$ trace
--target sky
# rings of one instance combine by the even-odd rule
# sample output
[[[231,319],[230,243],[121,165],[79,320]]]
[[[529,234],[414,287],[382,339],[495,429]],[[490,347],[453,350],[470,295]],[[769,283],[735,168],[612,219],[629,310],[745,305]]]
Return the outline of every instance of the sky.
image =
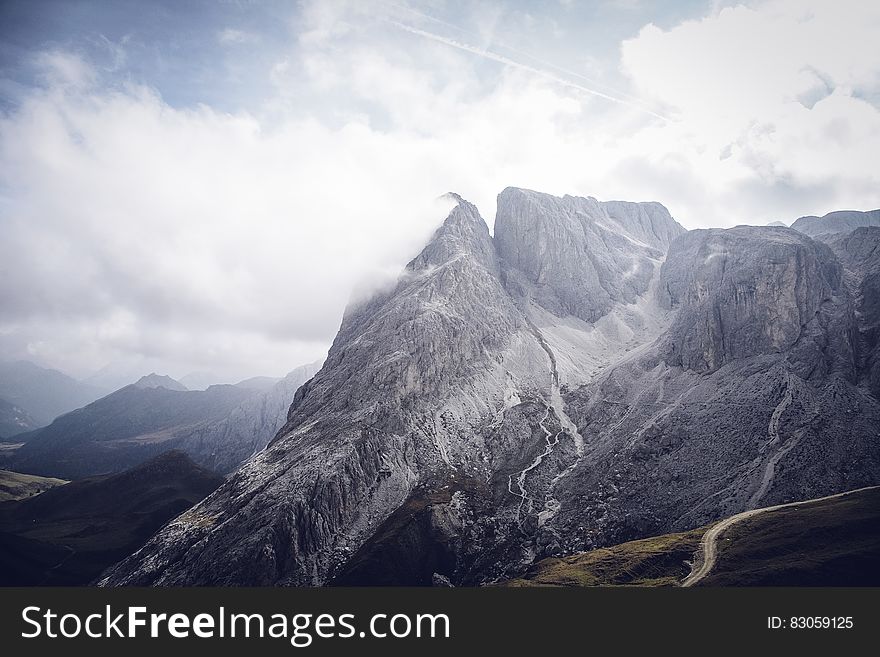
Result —
[[[453,190],[476,204],[491,228],[497,194],[508,185],[601,199],[660,200],[686,228],[765,223],[835,210],[880,208],[880,47],[880,3],[842,0],[764,0],[751,2],[614,0],[542,2],[193,0],[180,2],[4,0],[0,5],[0,359],[26,359],[85,379],[101,369],[135,377],[153,370],[179,377],[191,371],[210,372],[227,381],[254,375],[279,375],[326,354],[348,300],[392,278],[421,247],[449,210],[439,196]]]

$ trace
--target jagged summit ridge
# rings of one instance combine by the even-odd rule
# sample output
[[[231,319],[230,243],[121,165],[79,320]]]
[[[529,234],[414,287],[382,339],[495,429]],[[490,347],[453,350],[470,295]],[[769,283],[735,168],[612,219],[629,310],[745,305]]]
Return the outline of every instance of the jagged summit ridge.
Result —
[[[499,195],[494,237],[499,253],[507,268],[506,285],[518,296],[525,297],[557,316],[571,315],[587,322],[594,322],[608,313],[616,303],[634,303],[637,297],[646,291],[671,239],[685,231],[659,203],[638,204],[618,202],[602,203],[593,198],[561,197],[515,188],[507,188]]]
[[[497,270],[497,259],[487,225],[476,207],[454,192],[444,196],[456,203],[443,223],[437,230],[419,255],[408,264],[406,269],[413,272],[443,265],[459,257],[472,257],[483,266],[493,272]]]

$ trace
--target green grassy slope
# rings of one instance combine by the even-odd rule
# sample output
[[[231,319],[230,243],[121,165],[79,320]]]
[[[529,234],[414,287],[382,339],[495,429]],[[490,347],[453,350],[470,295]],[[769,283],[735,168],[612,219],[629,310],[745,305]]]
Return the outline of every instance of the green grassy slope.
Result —
[[[699,528],[688,532],[664,535],[635,541],[565,557],[544,559],[535,564],[524,577],[504,583],[505,586],[592,586],[615,585],[646,586],[675,586],[691,571],[687,561],[692,559],[704,530]]]
[[[28,498],[60,485],[67,483],[64,479],[50,478],[4,470],[0,470],[0,502]]]

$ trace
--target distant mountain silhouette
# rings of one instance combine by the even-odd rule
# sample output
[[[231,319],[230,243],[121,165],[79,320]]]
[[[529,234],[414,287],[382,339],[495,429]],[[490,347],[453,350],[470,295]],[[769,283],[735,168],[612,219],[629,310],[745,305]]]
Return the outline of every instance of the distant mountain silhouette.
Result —
[[[79,408],[99,398],[109,391],[78,381],[56,370],[46,369],[26,361],[0,363],[0,398],[26,411],[33,419],[36,426],[46,426],[57,417],[72,410]]]
[[[30,431],[39,427],[39,425],[27,411],[9,402],[4,399],[0,399],[0,439],[8,439],[19,434]]]
[[[167,375],[160,375],[155,373],[151,373],[137,380],[133,385],[139,388],[164,388],[168,390],[187,391],[188,389],[186,386]]]
[[[319,362],[297,368],[266,390],[245,385],[214,385],[203,391],[187,391],[170,377],[150,374],[139,381],[60,418],[47,427],[16,437],[25,443],[2,466],[22,472],[71,479],[122,471],[171,448],[181,449],[200,465],[221,473],[229,472],[267,444],[286,420],[288,409],[297,389],[317,371]]]

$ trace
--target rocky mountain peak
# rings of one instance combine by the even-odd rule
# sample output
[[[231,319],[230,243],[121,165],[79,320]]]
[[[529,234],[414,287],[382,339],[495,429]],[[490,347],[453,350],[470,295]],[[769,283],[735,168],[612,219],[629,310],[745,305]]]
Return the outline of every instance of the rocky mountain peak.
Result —
[[[509,328],[512,305],[505,295],[498,276],[499,264],[488,228],[475,206],[455,194],[449,194],[456,204],[419,255],[410,262],[392,290],[377,294],[367,301],[348,309],[323,369],[308,386],[304,386],[291,408],[291,422],[299,421],[317,408],[348,408],[347,400],[335,394],[324,399],[323,391],[337,390],[344,380],[346,389],[357,388],[354,377],[366,388],[377,386],[387,391],[381,405],[398,403],[401,395],[436,393],[463,370],[467,370],[484,357],[483,353],[499,333]],[[383,408],[373,408],[370,413],[389,419]],[[354,372],[349,371],[350,363],[361,363]]]
[[[497,268],[497,259],[487,225],[476,207],[455,193],[447,193],[444,198],[454,201],[455,205],[419,255],[406,267],[410,271],[420,271],[428,268],[440,266],[461,257],[470,257],[494,272]]]
[[[663,204],[653,201],[645,202],[609,201],[601,203],[602,208],[613,221],[619,225],[625,226],[628,232],[640,240],[657,247],[667,248],[674,239],[685,232],[682,226],[675,221],[668,210]]]

